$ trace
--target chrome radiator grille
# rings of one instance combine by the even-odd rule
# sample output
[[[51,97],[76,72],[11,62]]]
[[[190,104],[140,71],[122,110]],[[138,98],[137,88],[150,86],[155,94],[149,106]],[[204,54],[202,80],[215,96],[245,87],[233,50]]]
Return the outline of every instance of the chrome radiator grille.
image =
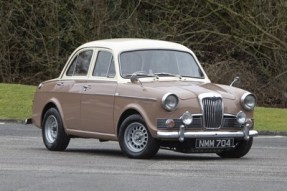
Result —
[[[211,128],[215,129],[216,128],[220,128],[222,123],[223,117],[223,113],[222,98],[218,97],[207,97],[209,98],[204,98],[202,99],[203,117],[204,127],[207,128]]]

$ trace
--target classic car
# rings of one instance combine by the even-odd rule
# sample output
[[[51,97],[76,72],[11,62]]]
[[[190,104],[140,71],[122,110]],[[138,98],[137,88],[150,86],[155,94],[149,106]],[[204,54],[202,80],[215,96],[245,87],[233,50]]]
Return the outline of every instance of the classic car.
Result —
[[[158,40],[142,39],[108,39],[90,42],[83,44],[72,53],[58,78],[40,83],[34,96],[32,120],[33,124],[42,129],[43,142],[47,149],[53,151],[64,151],[67,147],[71,138],[94,138],[103,141],[118,141],[122,152],[130,158],[149,158],[155,155],[160,148],[186,153],[214,153],[223,158],[240,158],[248,153],[253,143],[253,139],[258,133],[254,128],[254,120],[253,113],[256,102],[256,96],[249,92],[230,85],[212,84],[195,55],[191,50],[184,46],[176,43]]]

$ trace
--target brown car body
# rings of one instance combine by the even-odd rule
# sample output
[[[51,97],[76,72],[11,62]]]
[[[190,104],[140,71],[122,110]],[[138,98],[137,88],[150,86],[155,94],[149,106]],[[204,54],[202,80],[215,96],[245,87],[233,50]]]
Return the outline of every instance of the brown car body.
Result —
[[[32,122],[38,127],[43,129],[43,139],[46,146],[49,150],[65,150],[71,138],[75,137],[119,141],[124,153],[133,158],[145,158],[153,156],[159,148],[166,148],[181,152],[213,152],[222,157],[242,157],[248,152],[252,144],[252,138],[258,134],[254,129],[253,111],[255,98],[251,93],[235,87],[211,83],[192,51],[181,45],[169,42],[155,40],[133,39],[112,39],[90,42],[85,44],[76,49],[69,58],[61,74],[58,78],[43,82],[39,85],[34,97]],[[176,51],[175,56],[179,52],[192,57],[197,68],[200,72],[196,73],[197,77],[174,75],[164,72],[151,73],[151,69],[146,70],[148,74],[143,73],[143,65],[141,70],[133,69],[139,59],[135,56],[137,52],[141,55],[157,51],[161,50],[160,54],[165,55],[171,51]],[[159,62],[159,66],[155,67],[155,71],[161,69],[163,63]],[[132,71],[131,75],[127,73],[124,76],[124,71]],[[183,122],[183,117],[187,117],[187,122]],[[124,60],[124,53],[128,53]],[[239,124],[241,116],[243,121]],[[165,102],[168,96],[168,103]],[[253,108],[248,108],[249,104]],[[170,109],[169,106],[175,107]],[[128,130],[131,126],[132,130]]]

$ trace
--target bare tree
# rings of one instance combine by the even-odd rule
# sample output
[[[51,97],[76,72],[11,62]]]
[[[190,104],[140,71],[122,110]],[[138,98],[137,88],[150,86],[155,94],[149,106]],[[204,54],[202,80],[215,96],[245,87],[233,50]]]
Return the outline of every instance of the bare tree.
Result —
[[[107,38],[129,37],[150,38],[168,40],[181,43],[194,50],[207,71],[211,79],[215,82],[228,84],[236,74],[242,77],[242,87],[256,93],[260,105],[286,107],[287,79],[287,4],[286,0],[269,1],[227,0],[181,0],[177,1],[171,0],[75,0],[12,0],[10,1],[0,1],[0,82],[36,84],[43,80],[53,78],[58,76],[70,53],[79,45],[88,41]]]

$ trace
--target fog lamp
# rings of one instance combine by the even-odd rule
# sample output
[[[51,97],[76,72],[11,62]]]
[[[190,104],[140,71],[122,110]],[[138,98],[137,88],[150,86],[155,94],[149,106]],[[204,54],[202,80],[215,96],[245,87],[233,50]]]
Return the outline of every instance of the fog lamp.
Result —
[[[190,112],[186,111],[182,116],[181,118],[183,123],[183,124],[188,125],[190,125],[192,123],[193,119],[192,114]]]
[[[236,119],[237,117],[237,122],[241,124],[245,124],[246,122],[246,114],[243,112],[241,111],[237,114]]]

